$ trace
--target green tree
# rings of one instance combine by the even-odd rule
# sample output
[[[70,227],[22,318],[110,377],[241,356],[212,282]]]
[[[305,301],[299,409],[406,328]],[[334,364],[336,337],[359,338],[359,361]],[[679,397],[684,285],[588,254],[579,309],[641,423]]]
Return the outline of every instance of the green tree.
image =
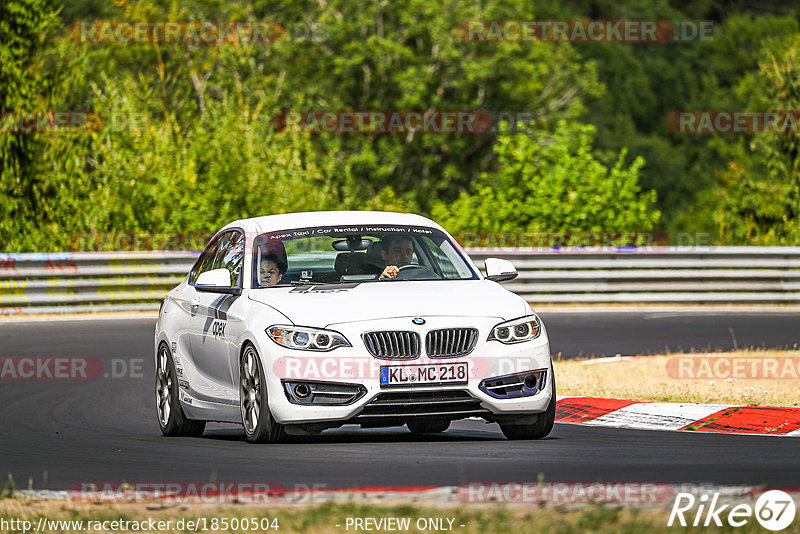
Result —
[[[479,231],[647,231],[654,229],[660,214],[653,206],[656,196],[654,191],[641,192],[637,181],[644,161],[637,157],[630,166],[625,164],[625,152],[620,153],[615,164],[608,168],[592,154],[592,144],[595,127],[561,121],[552,135],[529,135],[513,134],[501,136],[495,148],[501,167],[495,172],[483,173],[468,194],[463,192],[453,204],[434,203],[433,214],[450,232]]]
[[[700,228],[714,233],[721,245],[797,245],[800,241],[800,133],[795,125],[795,129],[779,133],[760,133],[744,136],[733,145],[719,144],[717,149],[729,159],[728,168],[719,174],[718,185],[702,193],[692,213],[705,212],[707,216],[697,218],[702,222]],[[769,42],[761,56],[759,73],[747,73],[741,78],[737,91],[748,104],[745,109],[796,113],[800,106],[800,34],[788,42],[776,41]]]
[[[82,194],[82,183],[71,178],[83,164],[75,143],[54,142],[54,135],[43,131],[20,132],[15,125],[18,113],[43,114],[52,111],[59,111],[72,79],[74,60],[60,54],[51,44],[60,27],[57,9],[45,0],[5,0],[0,5],[0,112],[4,114],[3,129],[0,133],[0,250],[8,250],[12,243],[24,243],[25,247],[50,246],[55,242],[53,236],[66,232],[75,207],[75,202]]]
[[[335,198],[314,159],[308,139],[275,132],[269,121],[276,109],[242,106],[242,94],[231,94],[207,101],[203,114],[191,120],[167,112],[166,117],[151,115],[149,88],[129,78],[122,83],[109,83],[98,89],[96,104],[103,115],[113,118],[106,128],[97,133],[90,173],[96,189],[88,227],[96,231],[116,230],[135,231],[214,231],[232,220],[274,213],[331,208],[335,206]]]
[[[275,8],[273,2],[257,3],[253,15],[281,19],[289,29],[308,22],[318,22],[317,38],[300,40],[287,38],[274,45],[269,63],[283,79],[279,102],[288,109],[419,111],[432,110],[486,110],[536,114],[538,128],[551,128],[558,119],[575,119],[585,111],[584,100],[598,95],[602,90],[591,63],[585,62],[568,43],[529,42],[466,42],[460,24],[469,19],[536,19],[534,5],[526,0],[503,0],[488,4],[474,0],[458,0],[442,4],[425,0],[361,2],[334,0],[327,2],[299,2],[297,8]],[[481,174],[497,165],[492,147],[497,138],[497,134],[316,134],[311,140],[319,154],[331,155],[338,171],[331,178],[343,190],[343,206],[359,208],[372,198],[402,198],[405,204],[427,212],[434,198],[453,199]]]
[[[104,76],[96,83],[102,92],[129,76],[136,80],[137,94],[147,95],[148,109],[143,100],[139,108],[155,121],[169,115],[185,136],[200,122],[207,120],[214,101],[234,97],[247,109],[261,109],[260,119],[268,123],[267,111],[320,109],[343,110],[484,110],[535,113],[542,129],[562,118],[576,118],[584,111],[583,98],[601,92],[591,65],[583,63],[569,44],[539,43],[479,43],[462,41],[458,25],[468,19],[512,17],[533,18],[528,2],[507,0],[488,8],[473,0],[461,0],[441,7],[426,1],[361,3],[338,0],[331,2],[268,2],[245,6],[217,1],[196,5],[181,1],[165,5],[149,1],[125,4],[116,15],[127,20],[277,20],[287,28],[287,36],[275,44],[256,46],[195,46],[155,45],[89,47],[90,64],[104,65]],[[305,163],[318,169],[326,179],[326,198],[335,199],[338,208],[375,208],[427,211],[433,197],[453,198],[484,170],[491,169],[496,163],[492,147],[497,134],[441,134],[391,135],[357,134],[291,134],[311,143],[313,150],[304,153]],[[320,204],[308,202],[310,209]]]
[[[790,39],[798,30],[797,18],[768,12],[757,14],[727,6],[722,17],[712,9],[704,12],[699,2],[691,6],[680,6],[685,2],[653,2],[649,0],[636,0],[610,4],[591,16],[602,19],[667,20],[677,23],[709,20],[715,23],[712,39],[704,40],[628,44],[616,43],[588,43],[575,46],[582,56],[596,63],[599,79],[608,90],[591,103],[583,120],[598,127],[596,147],[599,154],[616,153],[626,147],[632,156],[642,156],[647,163],[642,169],[640,181],[643,188],[656,190],[658,194],[657,206],[663,213],[661,227],[678,233],[693,223],[696,216],[707,217],[703,213],[687,216],[687,206],[693,203],[700,192],[715,185],[717,173],[726,168],[727,160],[714,145],[721,143],[735,143],[734,135],[723,139],[669,132],[665,119],[671,112],[683,110],[717,110],[746,109],[736,90],[739,78],[745,73],[758,71],[759,53],[768,40]]]
[[[791,71],[770,73],[762,49],[767,46],[777,65],[786,65],[787,44],[798,36],[797,8],[769,0],[758,5],[718,1],[578,0],[572,2],[511,0],[456,0],[443,4],[420,0],[357,2],[350,0],[255,0],[246,3],[221,0],[74,1],[59,12],[65,26],[80,20],[278,21],[287,28],[285,39],[265,45],[141,44],[80,44],[60,28],[57,10],[45,0],[6,0],[0,6],[0,111],[96,110],[109,122],[98,132],[76,135],[0,133],[0,250],[62,250],[71,234],[96,231],[212,230],[233,218],[272,212],[327,208],[382,209],[433,212],[452,226],[581,229],[592,227],[713,231],[725,243],[796,243],[796,176],[794,136],[696,136],[669,132],[664,121],[669,112],[687,109],[797,109]],[[529,137],[507,134],[279,134],[269,123],[281,110],[482,110],[533,113],[537,119]],[[621,43],[466,42],[459,30],[464,20],[586,19],[715,20],[719,25],[712,41],[625,44]],[[564,196],[550,198],[536,185],[546,177],[549,190]],[[522,153],[546,163],[532,169]],[[577,122],[595,125],[596,134],[583,129]],[[547,211],[529,199],[550,203]]]

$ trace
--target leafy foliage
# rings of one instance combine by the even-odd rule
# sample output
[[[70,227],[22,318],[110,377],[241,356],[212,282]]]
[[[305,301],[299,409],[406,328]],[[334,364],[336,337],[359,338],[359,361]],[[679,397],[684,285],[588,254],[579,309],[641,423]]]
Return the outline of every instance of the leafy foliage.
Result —
[[[29,247],[37,243],[55,244],[50,235],[60,232],[72,217],[73,198],[82,194],[83,183],[71,178],[81,167],[80,150],[76,144],[54,142],[47,134],[18,132],[19,122],[10,112],[42,113],[54,109],[54,105],[68,89],[73,69],[73,62],[52,48],[52,40],[61,25],[56,10],[45,0],[9,0],[0,4],[0,88],[0,111],[4,114],[3,131],[0,135],[0,250],[12,248],[19,243]]]
[[[92,209],[93,226],[127,229],[131,231],[158,229],[164,231],[211,231],[235,219],[307,209],[311,206],[321,209],[334,207],[330,199],[335,197],[313,157],[308,139],[274,132],[268,119],[269,110],[241,108],[237,95],[227,95],[221,100],[210,100],[206,105],[204,115],[185,125],[168,112],[164,118],[154,118],[147,112],[147,102],[136,97],[136,85],[128,80],[128,87],[121,87],[119,92],[104,92],[97,97],[104,109],[113,109],[116,124],[101,133],[96,140],[98,160],[93,164],[92,174],[96,189]]]
[[[708,211],[714,216],[698,218],[704,228],[715,233],[720,243],[735,245],[753,244],[770,245],[794,245],[800,242],[800,134],[795,132],[763,133],[753,135],[722,151],[729,159],[728,169],[720,173],[720,186],[703,192],[695,211]],[[787,43],[770,42],[762,55],[759,71],[743,78],[737,91],[749,101],[748,110],[788,110],[795,113],[800,109],[800,35]]]
[[[443,4],[424,0],[357,2],[350,0],[255,0],[247,4],[222,0],[128,1],[75,0],[58,9],[46,0],[6,0],[0,4],[0,111],[94,110],[105,118],[103,129],[82,134],[0,133],[0,250],[62,250],[81,232],[212,231],[232,219],[262,214],[314,209],[382,209],[430,213],[453,230],[501,229],[558,231],[603,230],[712,231],[721,243],[798,244],[797,135],[701,136],[668,132],[664,119],[671,111],[701,109],[798,109],[796,59],[800,8],[769,0],[754,6],[736,2],[549,0],[455,0]],[[479,111],[526,113],[536,119],[526,133],[442,134],[286,133],[272,127],[273,117],[288,110]],[[714,39],[663,43],[470,42],[462,40],[461,23],[466,20],[571,19],[714,20]],[[266,44],[95,44],[76,41],[73,23],[94,20],[143,21],[278,21],[287,29],[283,40]]]
[[[638,158],[626,168],[624,150],[611,168],[607,167],[592,155],[593,126],[573,124],[561,121],[552,135],[535,137],[517,134],[502,135],[495,147],[501,166],[496,172],[482,174],[469,193],[464,193],[451,205],[440,202],[434,205],[433,215],[452,232],[472,230],[489,231],[527,230],[536,231],[550,231],[564,229],[594,231],[648,231],[653,229],[661,214],[653,208],[655,192],[640,193],[638,182],[639,173],[644,161]]]

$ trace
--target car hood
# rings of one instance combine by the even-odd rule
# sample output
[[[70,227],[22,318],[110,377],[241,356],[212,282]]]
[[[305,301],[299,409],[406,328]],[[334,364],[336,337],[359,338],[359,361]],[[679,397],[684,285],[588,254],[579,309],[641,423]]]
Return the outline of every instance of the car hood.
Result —
[[[418,282],[410,281],[328,284],[257,289],[249,292],[249,299],[277,309],[297,325],[324,327],[332,324],[401,317],[459,316],[464,317],[494,317],[504,320],[522,316],[530,312],[530,307],[522,298],[502,288],[498,283],[485,280],[431,281]]]

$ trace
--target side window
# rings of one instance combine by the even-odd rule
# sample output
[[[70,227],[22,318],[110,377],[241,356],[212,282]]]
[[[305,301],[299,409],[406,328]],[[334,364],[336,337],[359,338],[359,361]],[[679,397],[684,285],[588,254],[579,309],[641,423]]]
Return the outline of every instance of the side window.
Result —
[[[213,239],[206,247],[196,262],[190,274],[189,281],[190,285],[194,285],[198,277],[201,273],[212,269],[219,242],[219,239]]]
[[[231,281],[232,287],[238,287],[241,279],[244,253],[244,236],[238,231],[225,232],[221,238],[212,269],[226,268],[231,274]]]

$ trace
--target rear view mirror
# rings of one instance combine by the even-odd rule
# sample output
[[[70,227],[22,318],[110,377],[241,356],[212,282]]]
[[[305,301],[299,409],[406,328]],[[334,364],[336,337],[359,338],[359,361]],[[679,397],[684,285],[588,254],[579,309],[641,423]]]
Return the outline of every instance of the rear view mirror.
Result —
[[[350,251],[358,251],[365,250],[374,242],[368,239],[363,239],[358,236],[349,236],[345,239],[334,241],[332,245],[335,250],[343,252]]]
[[[495,258],[488,258],[485,260],[486,278],[493,281],[500,282],[514,279],[519,275],[511,261]]]
[[[224,268],[220,268],[203,272],[198,277],[195,284],[195,289],[204,292],[211,292],[231,294],[241,294],[241,288],[237,288],[231,287],[231,272]]]

